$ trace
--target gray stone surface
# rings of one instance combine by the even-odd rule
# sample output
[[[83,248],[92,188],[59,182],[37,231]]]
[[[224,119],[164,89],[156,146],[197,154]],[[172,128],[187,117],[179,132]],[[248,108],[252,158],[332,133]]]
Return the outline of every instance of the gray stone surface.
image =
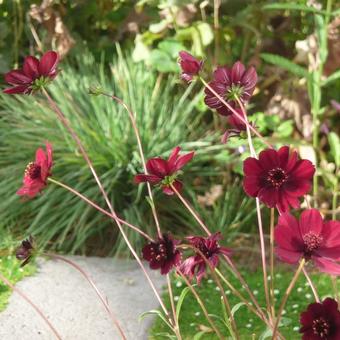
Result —
[[[17,287],[26,293],[44,312],[60,334],[64,340],[104,340],[121,339],[117,333],[101,303],[90,286],[77,271],[65,263],[52,260],[48,261],[38,260],[38,272],[34,277],[29,277],[18,283]],[[147,339],[147,330],[153,320],[149,317],[139,322],[138,318],[142,312],[157,308],[158,304],[144,276],[137,263],[133,261],[117,260],[105,258],[98,258],[68,257],[80,265],[93,279],[102,293],[106,296],[126,335],[129,340]],[[15,291],[11,297],[7,309],[0,314],[0,340],[47,340],[55,338],[40,316]],[[159,291],[165,283],[164,278],[156,271],[149,271]]]

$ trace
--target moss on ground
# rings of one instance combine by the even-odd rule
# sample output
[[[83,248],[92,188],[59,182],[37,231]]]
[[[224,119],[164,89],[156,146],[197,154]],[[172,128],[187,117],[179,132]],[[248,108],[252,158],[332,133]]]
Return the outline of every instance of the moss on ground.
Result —
[[[280,332],[288,339],[300,339],[299,331],[299,315],[306,308],[308,304],[314,302],[313,296],[310,288],[306,282],[305,277],[301,275],[289,299],[284,312],[284,326],[280,327]],[[201,309],[193,296],[189,293],[185,298],[181,311],[179,319],[181,334],[185,340],[199,339],[210,340],[217,339],[216,336],[210,333],[202,333],[201,337],[196,336],[198,333],[210,328],[208,323],[203,314]],[[261,334],[267,329],[262,322],[243,305],[236,312],[235,317],[241,339],[247,340],[252,339],[260,339]],[[197,291],[205,303],[209,314],[222,316],[221,297],[219,292],[216,288],[215,282],[210,279],[205,279],[197,289]],[[263,289],[263,277],[261,271],[251,272],[243,270],[242,273],[259,302],[261,306],[265,306],[265,299]],[[277,310],[284,293],[291,280],[293,273],[282,268],[275,276],[274,283],[274,289]],[[327,296],[331,296],[333,292],[331,280],[329,276],[316,273],[311,275],[312,280],[317,287],[319,294],[322,299]],[[150,340],[166,339],[166,334],[170,331],[160,318],[156,318],[150,334]],[[173,287],[175,300],[177,300],[186,284],[179,278],[175,278]],[[236,297],[226,287],[225,291],[232,307],[241,301]],[[222,334],[227,338],[228,332],[222,322],[215,318],[216,324],[219,328]],[[245,291],[238,282],[231,274],[227,274],[228,279],[246,295]],[[166,293],[164,297],[168,307],[169,305],[169,300]]]

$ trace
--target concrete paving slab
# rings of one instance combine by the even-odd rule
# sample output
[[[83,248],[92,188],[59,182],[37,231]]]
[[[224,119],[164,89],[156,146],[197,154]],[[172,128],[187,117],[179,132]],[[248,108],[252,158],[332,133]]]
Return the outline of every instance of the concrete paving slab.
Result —
[[[26,293],[43,311],[61,335],[63,340],[111,340],[120,339],[119,335],[109,318],[101,303],[90,286],[77,271],[65,263],[59,261],[38,259],[38,270],[37,275],[23,279],[16,286]],[[77,263],[90,275],[102,293],[106,296],[126,335],[129,340],[143,340],[148,338],[147,333],[152,321],[151,316],[139,322],[138,318],[141,313],[158,307],[158,303],[137,263],[132,261],[105,258],[68,256],[68,258]],[[0,314],[0,340],[49,340],[55,338],[45,323],[29,305],[15,291],[11,297],[7,309]],[[148,270],[159,292],[165,283],[165,277],[154,271]]]

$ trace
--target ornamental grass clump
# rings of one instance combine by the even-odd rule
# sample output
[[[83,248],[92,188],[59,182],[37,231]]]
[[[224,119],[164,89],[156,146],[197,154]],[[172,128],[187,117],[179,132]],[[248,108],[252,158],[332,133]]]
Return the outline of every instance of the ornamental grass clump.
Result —
[[[179,63],[182,70],[181,78],[186,82],[196,81],[203,85],[205,96],[205,102],[208,107],[217,111],[237,132],[240,139],[243,131],[246,135],[250,156],[243,161],[244,187],[245,194],[253,198],[258,220],[259,246],[263,276],[262,293],[265,297],[265,305],[260,305],[235,262],[239,248],[226,247],[222,242],[225,237],[220,231],[211,232],[212,228],[205,222],[187,199],[183,189],[187,184],[178,179],[182,172],[188,173],[188,167],[184,168],[194,157],[199,157],[195,150],[181,152],[181,148],[176,145],[166,160],[161,154],[146,160],[139,127],[142,122],[138,121],[134,112],[125,102],[114,94],[107,93],[99,86],[89,92],[113,100],[115,104],[123,107],[130,120],[136,143],[136,149],[140,159],[140,173],[128,179],[133,184],[146,184],[146,194],[152,213],[154,229],[149,233],[144,232],[141,227],[121,217],[110,197],[114,193],[108,192],[101,175],[72,123],[58,105],[46,86],[56,77],[59,59],[55,52],[49,51],[39,61],[33,57],[26,57],[22,71],[14,70],[9,72],[6,80],[16,90],[3,90],[8,94],[34,94],[54,112],[56,121],[63,125],[77,152],[75,157],[82,157],[103,199],[105,207],[99,205],[83,193],[52,176],[52,162],[62,162],[57,153],[52,156],[52,151],[57,149],[52,140],[46,144],[46,152],[38,148],[35,161],[29,164],[25,173],[23,187],[17,192],[18,196],[27,196],[32,199],[17,204],[30,204],[37,195],[52,194],[43,190],[48,183],[68,191],[110,219],[140,267],[162,310],[158,313],[169,328],[169,337],[182,339],[179,313],[184,297],[176,303],[172,291],[172,278],[177,275],[181,277],[197,301],[207,321],[206,332],[214,334],[219,339],[231,338],[242,339],[240,332],[245,326],[239,323],[235,314],[236,305],[232,307],[225,291],[226,287],[262,322],[272,339],[286,339],[281,329],[283,312],[289,297],[301,273],[303,273],[317,302],[309,305],[301,315],[301,332],[303,339],[337,339],[339,322],[338,300],[326,299],[321,303],[316,289],[308,274],[311,263],[321,271],[335,276],[340,274],[340,224],[335,220],[326,222],[318,208],[309,208],[310,200],[305,196],[311,192],[316,166],[309,160],[300,158],[297,151],[290,145],[277,146],[270,143],[257,130],[255,125],[249,123],[246,107],[252,97],[257,81],[257,73],[254,67],[247,67],[237,60],[231,67],[218,66],[210,83],[202,78],[203,62],[186,52],[180,52]],[[178,200],[191,215],[201,232],[188,235],[181,239],[163,231],[163,216],[159,214],[158,203],[153,192],[161,190],[169,201]],[[87,273],[77,265],[57,254],[39,252],[39,248],[32,245],[32,239],[24,240],[17,251],[18,260],[27,262],[34,253],[60,260],[79,271],[95,290],[104,307],[110,316],[122,339],[126,339],[125,331],[110,308],[108,303]],[[199,294],[193,277],[199,285],[206,277],[211,277],[221,295],[221,316],[212,316]],[[275,253],[281,261],[297,266],[282,299],[277,302],[274,296]],[[147,262],[150,268],[166,276],[171,309],[167,307],[156,288],[142,259]],[[262,216],[262,210],[270,208],[270,246],[267,252],[264,231],[265,221]],[[126,231],[140,234],[146,241],[141,253],[134,248]],[[223,264],[239,281],[243,289],[238,291],[229,281],[226,272],[219,270]],[[61,338],[46,317],[41,314],[55,336]],[[254,143],[256,137],[263,146],[255,148]],[[224,330],[215,320],[219,318],[223,320]],[[307,207],[300,214],[303,199]],[[312,198],[313,204],[317,207],[318,201]],[[275,215],[279,217],[275,228]],[[294,216],[301,214],[298,220]]]

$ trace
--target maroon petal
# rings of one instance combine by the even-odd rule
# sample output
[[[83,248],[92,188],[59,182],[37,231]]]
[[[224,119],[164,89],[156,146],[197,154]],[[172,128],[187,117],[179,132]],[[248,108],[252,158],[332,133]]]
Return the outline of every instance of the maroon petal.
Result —
[[[250,67],[243,75],[241,80],[245,91],[249,94],[251,95],[256,85],[257,81],[257,75],[256,71],[254,67]]]
[[[265,150],[260,152],[259,157],[259,161],[263,169],[270,170],[274,168],[279,166],[279,158],[276,150],[272,149],[267,149]]]
[[[173,171],[174,172],[178,171],[179,170],[183,167],[193,158],[194,154],[194,152],[190,152],[190,153],[180,156],[178,158],[175,163],[175,165]]]
[[[283,146],[277,151],[279,158],[279,166],[283,169],[287,170],[286,167],[289,160],[290,152],[290,148],[287,146]]]
[[[315,166],[308,160],[299,160],[295,166],[290,173],[290,176],[294,176],[296,178],[300,178],[306,180],[307,180],[312,178],[315,172]]]
[[[163,178],[168,175],[169,171],[168,170],[167,161],[161,158],[153,158],[149,160],[148,159],[146,166],[147,169],[149,173],[160,177]]]
[[[174,148],[171,154],[168,159],[168,167],[171,172],[175,167],[175,163],[178,157],[178,155],[181,149],[178,145],[177,147]]]
[[[163,179],[157,176],[153,175],[151,175],[139,174],[134,177],[135,184],[136,183],[138,184],[144,182],[148,182],[152,184],[160,183],[159,182]]]
[[[277,204],[278,200],[278,190],[275,188],[270,188],[261,188],[257,195],[260,201],[266,204],[268,207],[273,208]]]
[[[243,163],[243,171],[246,176],[256,176],[260,175],[263,171],[263,167],[262,169],[261,164],[256,158],[251,157],[248,157]]]
[[[297,230],[293,231],[290,227],[284,226],[278,225],[280,226],[277,226],[274,232],[274,237],[276,245],[277,243],[278,248],[283,249],[294,252],[298,252],[300,253],[303,251],[304,245],[300,238],[299,233]]]
[[[302,256],[303,255],[299,252],[296,252],[280,248],[276,248],[276,253],[277,255],[280,259],[281,260],[290,264],[294,264],[298,262]]]
[[[309,209],[303,211],[300,217],[300,221],[299,225],[301,233],[301,235],[304,235],[312,231],[313,232],[318,235],[321,233],[323,226],[323,221],[322,217],[320,213],[317,209]]]
[[[300,197],[304,195],[310,191],[311,187],[311,182],[306,180],[298,179],[292,178],[294,179],[289,179],[284,185],[284,191],[289,192],[287,193],[291,196],[297,197]]]
[[[29,56],[25,58],[23,66],[23,71],[27,76],[33,80],[39,77],[39,60],[36,58],[32,56]]]
[[[230,71],[225,67],[218,67],[214,72],[214,80],[217,82],[223,83],[227,85],[231,83]]]
[[[30,85],[19,85],[17,86],[16,86],[9,88],[3,90],[3,93],[10,94],[27,94],[31,92],[29,89],[30,87]]]
[[[261,190],[260,181],[258,177],[245,177],[243,181],[243,186],[244,190],[247,194],[248,195],[252,197],[256,197],[257,196],[259,191]]]
[[[57,53],[53,51],[47,51],[42,57],[39,64],[39,71],[40,75],[47,76],[48,76],[52,73],[53,74],[56,70],[58,64],[59,58]]]
[[[339,264],[335,262],[334,261],[319,257],[313,256],[312,255],[312,259],[314,263],[318,268],[321,272],[327,273],[333,275],[340,275],[340,264]]]
[[[245,71],[245,66],[239,61],[238,61],[232,66],[231,73],[231,81],[234,83],[240,82]]]
[[[327,221],[329,222],[324,222],[323,226],[323,230],[324,246],[329,248],[334,247],[340,245],[340,222],[338,221]]]
[[[13,70],[5,74],[5,80],[8,84],[15,85],[19,85],[30,84],[32,80],[31,78],[26,75],[20,70]]]

